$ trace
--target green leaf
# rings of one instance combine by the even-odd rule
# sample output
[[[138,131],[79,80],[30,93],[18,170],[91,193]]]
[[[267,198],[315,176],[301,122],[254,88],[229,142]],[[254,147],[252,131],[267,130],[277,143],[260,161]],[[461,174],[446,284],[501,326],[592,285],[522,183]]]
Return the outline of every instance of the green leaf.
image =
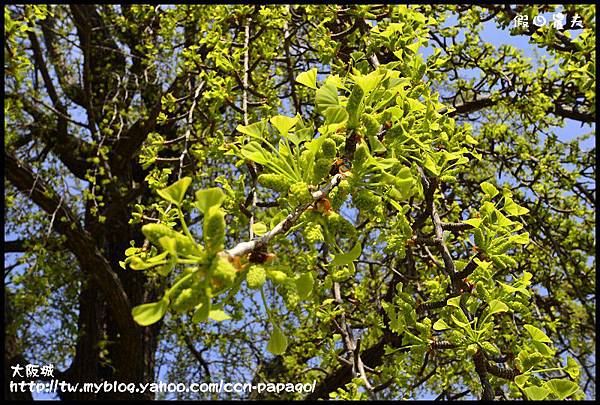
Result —
[[[197,323],[203,322],[207,320],[210,313],[211,307],[211,302],[209,297],[205,295],[202,299],[202,302],[197,306],[192,318],[192,322]]]
[[[515,380],[514,380],[517,386],[523,388],[524,386],[527,382],[529,380],[530,374],[521,374],[517,376],[516,375]]]
[[[529,333],[534,341],[539,342],[552,343],[552,342],[548,336],[541,330],[534,326],[529,324],[525,324],[524,327]]]
[[[297,293],[301,300],[307,299],[310,295],[312,291],[314,282],[313,276],[311,272],[307,272],[300,275],[296,281],[295,281]]]
[[[229,315],[221,309],[216,309],[214,310],[210,310],[208,314],[208,317],[218,322],[231,319],[231,316]]]
[[[559,398],[557,399],[563,400],[572,395],[579,389],[579,385],[574,382],[570,381],[566,379],[554,379],[547,381],[543,386],[549,390]]]
[[[531,342],[532,346],[542,355],[548,357],[550,357],[554,355],[555,351],[547,345],[546,344],[539,341],[533,341]]]
[[[523,390],[527,396],[527,399],[536,401],[544,400],[549,394],[550,392],[551,391],[543,387],[533,386],[531,386],[524,389]]]
[[[458,297],[454,297],[447,300],[447,305],[450,306],[455,307],[459,309],[461,308],[460,305],[460,296],[456,296]]]
[[[483,342],[481,342],[481,347],[488,353],[493,356],[498,356],[500,353],[499,349],[493,344],[491,342],[485,341]]]
[[[510,198],[509,197],[505,197],[505,202],[503,208],[508,214],[515,216],[519,216],[527,214],[529,211],[528,209],[517,204]]]
[[[579,376],[580,372],[580,369],[578,363],[571,356],[567,356],[567,365],[564,369],[569,375],[572,378],[576,380]]]
[[[405,46],[414,54],[416,54],[418,51],[421,45],[421,42],[419,41],[412,44]]]
[[[323,113],[324,118],[325,116],[325,123],[329,125],[330,124],[339,124],[345,122],[348,118],[348,113],[344,108],[337,106],[327,108]]]
[[[177,246],[176,239],[172,237],[166,236],[164,236],[159,238],[159,242],[162,248],[170,254],[170,255],[177,256]]]
[[[437,165],[433,160],[429,154],[425,154],[425,160],[423,166],[436,177],[440,175],[439,167]]]
[[[381,81],[384,77],[386,75],[378,72],[378,71],[374,71],[366,75],[350,75],[353,81],[363,90],[364,94],[368,93],[376,87]]]
[[[185,193],[187,189],[191,183],[192,179],[189,177],[184,177],[166,188],[157,191],[158,194],[164,199],[168,201],[177,205],[181,204],[183,200]]]
[[[163,299],[157,302],[144,304],[136,306],[132,310],[132,315],[135,322],[142,326],[147,326],[153,324],[157,322],[163,317],[167,310],[168,306],[168,299]]]
[[[295,126],[298,121],[298,117],[289,117],[282,115],[277,115],[270,119],[271,124],[277,129],[281,136],[286,137],[291,129]]]
[[[446,330],[446,329],[450,329],[450,325],[449,327],[446,322],[442,319],[438,319],[433,325],[433,329],[437,331]]]
[[[490,198],[492,198],[498,194],[499,192],[496,187],[492,184],[488,182],[482,182],[480,185],[485,194]]]
[[[156,246],[162,246],[160,240],[163,237],[169,237],[175,239],[177,251],[178,255],[184,255],[196,253],[199,253],[201,249],[195,242],[186,236],[174,230],[163,224],[157,223],[151,223],[142,226],[142,232],[151,243]]]
[[[359,120],[360,105],[364,95],[363,89],[359,86],[355,85],[349,98],[348,97],[347,105],[346,109],[349,117],[348,126],[350,128],[355,128],[358,126]]]
[[[261,121],[245,126],[241,125],[241,124],[236,127],[236,130],[241,133],[257,139],[262,139],[263,134],[266,128],[266,122],[261,120]]]
[[[465,140],[470,144],[476,145],[477,143],[478,145],[478,141],[471,136],[472,135],[466,134],[465,136]]]
[[[423,103],[416,99],[410,98],[407,99],[410,107],[410,111],[421,111],[426,109],[427,107]]]
[[[522,244],[528,244],[530,240],[529,237],[529,233],[527,232],[525,232],[520,234],[511,236],[509,239],[511,241],[515,243]]]
[[[275,327],[272,333],[267,346],[267,350],[271,353],[275,355],[280,355],[284,354],[287,348],[287,339],[279,327]]]
[[[469,331],[472,330],[471,326],[465,316],[463,311],[461,310],[457,310],[459,311],[455,311],[455,313],[462,315],[463,320],[462,321],[460,320],[452,314],[450,316],[452,320],[456,325]]]
[[[296,80],[297,82],[306,86],[310,88],[314,89],[318,88],[316,86],[317,68],[313,68],[308,71],[304,72],[297,76]]]
[[[241,152],[244,157],[262,165],[268,165],[272,162],[272,158],[271,154],[266,151],[257,141],[252,141],[242,147]]]
[[[497,313],[506,312],[510,309],[509,308],[506,304],[498,300],[493,300],[489,302],[489,315],[490,315]]]
[[[327,108],[339,106],[339,102],[338,98],[337,87],[330,81],[328,81],[316,91],[316,103],[317,111],[320,112],[325,111]]]
[[[252,229],[255,235],[261,236],[265,234],[268,230],[268,228],[266,224],[262,222],[257,222],[252,225]]]
[[[359,241],[357,243],[350,252],[336,255],[332,261],[330,262],[330,266],[342,266],[350,264],[360,256],[362,252],[362,247]]]
[[[196,201],[196,205],[200,211],[205,215],[211,207],[216,206],[220,206],[225,199],[225,195],[221,189],[217,187],[199,190],[195,193]]]
[[[481,224],[483,221],[482,219],[478,218],[469,218],[471,219],[463,220],[463,222],[472,226],[475,228],[478,228]]]

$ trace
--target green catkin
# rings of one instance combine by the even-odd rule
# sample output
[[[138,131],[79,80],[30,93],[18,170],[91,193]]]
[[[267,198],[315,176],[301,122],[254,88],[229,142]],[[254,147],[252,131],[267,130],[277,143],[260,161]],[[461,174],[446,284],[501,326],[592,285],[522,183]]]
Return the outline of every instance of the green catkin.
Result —
[[[351,188],[350,184],[347,179],[342,179],[336,188],[330,192],[329,196],[332,209],[337,211],[347,199]]]
[[[259,265],[254,265],[250,267],[246,276],[246,280],[249,288],[256,289],[260,288],[265,283],[266,279],[266,272],[263,266]]]
[[[382,200],[380,196],[378,196],[370,191],[365,189],[364,189],[357,192],[353,197],[354,205],[362,211],[368,211],[373,210],[376,206],[380,204]]]
[[[311,245],[315,243],[321,242],[325,239],[321,229],[320,225],[312,223],[308,223],[304,231],[304,236],[307,242]]]
[[[335,141],[329,138],[324,140],[321,149],[322,157],[328,159],[332,159],[336,156],[337,152],[337,147]]]
[[[283,175],[279,174],[267,173],[259,175],[257,179],[258,183],[267,188],[280,192],[284,192],[288,190],[290,183],[288,179]]]
[[[203,229],[204,240],[208,249],[215,251],[222,250],[224,245],[225,233],[225,213],[221,208],[211,207],[206,214],[204,218]]]
[[[289,191],[289,195],[291,202],[299,204],[305,204],[311,202],[313,199],[311,194],[308,188],[308,184],[304,182],[299,182],[291,185]]]
[[[217,285],[226,288],[232,285],[235,279],[237,272],[236,268],[227,259],[222,257],[218,257],[213,260],[211,268],[211,274]]]

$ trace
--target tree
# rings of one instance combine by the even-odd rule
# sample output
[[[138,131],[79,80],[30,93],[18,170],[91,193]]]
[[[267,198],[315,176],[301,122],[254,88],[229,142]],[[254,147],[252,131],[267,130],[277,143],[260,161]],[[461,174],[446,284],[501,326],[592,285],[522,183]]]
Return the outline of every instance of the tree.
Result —
[[[19,361],[56,364],[55,377],[68,382],[243,381],[317,382],[309,398],[503,398],[590,398],[595,396],[595,238],[595,149],[580,146],[595,130],[595,7],[583,5],[563,5],[566,26],[514,27],[514,18],[557,11],[553,6],[440,6],[326,5],[258,6],[14,5],[5,7],[5,251],[5,334],[5,376]],[[525,39],[544,56],[532,61],[515,47],[486,42],[480,32],[487,23]],[[165,394],[101,392],[97,394],[59,392],[62,399],[111,398],[154,398]],[[564,141],[556,129],[574,121],[581,124],[581,135]],[[253,393],[252,397],[301,398],[301,393]]]

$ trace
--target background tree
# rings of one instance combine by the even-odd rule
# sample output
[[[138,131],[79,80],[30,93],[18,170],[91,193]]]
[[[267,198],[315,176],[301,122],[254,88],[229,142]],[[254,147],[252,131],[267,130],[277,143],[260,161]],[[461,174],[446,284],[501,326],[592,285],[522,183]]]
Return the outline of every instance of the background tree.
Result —
[[[56,364],[58,379],[74,382],[153,382],[161,378],[171,382],[212,380],[318,382],[310,397],[443,398],[590,398],[595,396],[595,220],[595,150],[579,146],[595,129],[595,7],[583,5],[563,5],[567,25],[517,28],[510,22],[517,16],[556,11],[553,7],[477,6],[161,6],[5,6],[5,335],[5,376],[19,362]],[[524,37],[542,54],[534,62],[513,46],[487,43],[480,34],[485,23]],[[65,399],[144,397],[140,394],[59,393]],[[557,128],[574,121],[581,123],[581,134],[567,141],[556,136]],[[571,27],[579,16],[584,26],[579,32]]]

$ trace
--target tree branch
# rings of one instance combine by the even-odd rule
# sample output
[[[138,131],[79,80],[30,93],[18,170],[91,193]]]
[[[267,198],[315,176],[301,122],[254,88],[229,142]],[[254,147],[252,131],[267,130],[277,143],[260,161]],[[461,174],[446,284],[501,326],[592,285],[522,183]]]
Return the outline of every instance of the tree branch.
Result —
[[[344,176],[341,174],[337,174],[331,178],[330,182],[321,189],[312,193],[313,201],[304,204],[298,207],[283,220],[276,225],[273,229],[256,239],[240,243],[234,247],[225,251],[225,253],[231,257],[242,256],[255,250],[265,246],[276,236],[289,230],[296,221],[301,215],[307,209],[316,201],[326,196],[333,188],[337,186]]]
[[[5,151],[5,167],[7,179],[20,191],[31,198],[31,200],[51,216],[55,212],[59,219],[55,225],[55,229],[67,238],[65,244],[77,258],[82,270],[89,272],[104,295],[119,329],[122,333],[131,336],[138,326],[134,323],[131,313],[131,305],[120,281],[107,260],[95,245],[93,237],[86,231],[82,229],[78,219],[50,186],[36,176],[32,169],[10,152]]]

